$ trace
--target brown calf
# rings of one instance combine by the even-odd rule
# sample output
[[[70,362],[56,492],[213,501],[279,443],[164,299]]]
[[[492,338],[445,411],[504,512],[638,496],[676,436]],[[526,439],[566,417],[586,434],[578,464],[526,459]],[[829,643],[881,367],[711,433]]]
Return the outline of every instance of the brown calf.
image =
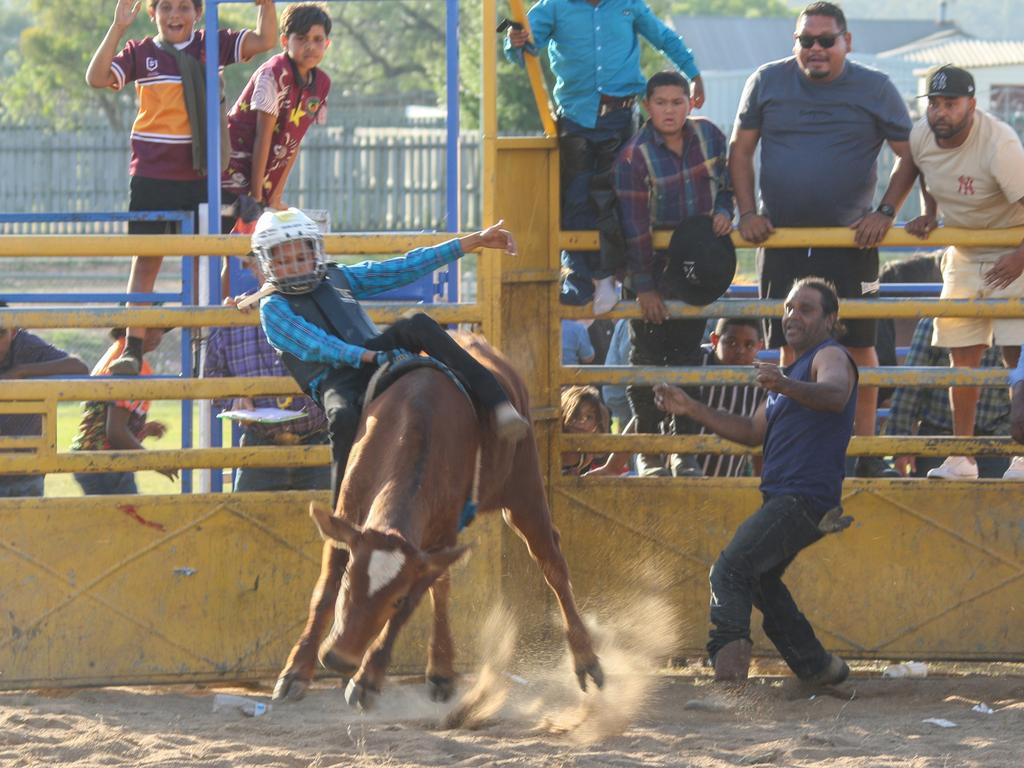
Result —
[[[382,684],[396,636],[428,589],[431,593],[434,617],[426,670],[431,698],[445,700],[454,689],[453,646],[448,620],[449,567],[466,549],[457,545],[459,515],[472,490],[478,445],[483,444],[478,501],[481,511],[503,509],[505,520],[522,536],[560,605],[579,684],[585,691],[587,675],[601,688],[604,674],[574,600],[567,567],[545,497],[533,431],[515,445],[498,441],[489,427],[482,427],[470,402],[444,374],[432,369],[418,369],[404,376],[365,409],[363,422],[348,464],[335,515],[314,503],[309,510],[325,539],[320,576],[312,596],[308,622],[275,686],[274,700],[302,698],[313,676],[315,660],[351,679],[345,695],[351,705],[366,706]],[[461,335],[457,341],[496,374],[520,413],[530,413],[526,387],[510,365],[480,338]],[[325,640],[320,641],[331,615],[334,623]]]

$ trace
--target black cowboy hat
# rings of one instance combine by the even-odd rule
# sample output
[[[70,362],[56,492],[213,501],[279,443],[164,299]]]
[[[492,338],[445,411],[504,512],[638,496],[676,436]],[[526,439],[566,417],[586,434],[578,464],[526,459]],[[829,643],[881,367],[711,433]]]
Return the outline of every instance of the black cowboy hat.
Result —
[[[703,306],[713,302],[726,293],[734,277],[736,269],[736,253],[730,235],[716,236],[713,231],[711,217],[699,216],[685,219],[673,232],[667,252],[667,260],[662,280],[669,296],[676,297],[692,305]]]

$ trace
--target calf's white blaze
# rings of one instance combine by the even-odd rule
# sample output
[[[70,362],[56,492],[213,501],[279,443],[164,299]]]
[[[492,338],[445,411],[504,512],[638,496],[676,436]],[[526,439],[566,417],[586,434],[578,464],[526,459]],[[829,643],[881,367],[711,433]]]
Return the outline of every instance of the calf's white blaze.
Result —
[[[367,570],[368,578],[368,596],[373,596],[376,592],[390,584],[402,569],[406,559],[405,555],[399,550],[374,550],[371,554]]]

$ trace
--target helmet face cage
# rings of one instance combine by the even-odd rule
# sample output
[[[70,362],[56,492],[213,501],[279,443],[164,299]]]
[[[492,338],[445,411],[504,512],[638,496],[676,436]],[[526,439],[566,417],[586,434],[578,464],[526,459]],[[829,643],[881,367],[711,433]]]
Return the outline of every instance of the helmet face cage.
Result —
[[[318,286],[326,273],[326,263],[323,250],[323,238],[316,224],[300,211],[293,208],[286,211],[268,211],[261,216],[252,238],[252,249],[256,256],[266,280],[283,293],[297,294],[310,292]]]

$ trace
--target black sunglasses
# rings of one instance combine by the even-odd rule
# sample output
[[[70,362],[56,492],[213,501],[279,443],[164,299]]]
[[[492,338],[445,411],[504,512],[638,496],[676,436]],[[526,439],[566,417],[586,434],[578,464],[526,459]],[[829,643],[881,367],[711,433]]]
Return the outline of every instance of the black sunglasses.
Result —
[[[813,47],[816,41],[823,49],[829,49],[833,47],[838,37],[837,35],[821,35],[817,36],[809,35],[800,35],[796,38],[803,49],[809,49]]]

